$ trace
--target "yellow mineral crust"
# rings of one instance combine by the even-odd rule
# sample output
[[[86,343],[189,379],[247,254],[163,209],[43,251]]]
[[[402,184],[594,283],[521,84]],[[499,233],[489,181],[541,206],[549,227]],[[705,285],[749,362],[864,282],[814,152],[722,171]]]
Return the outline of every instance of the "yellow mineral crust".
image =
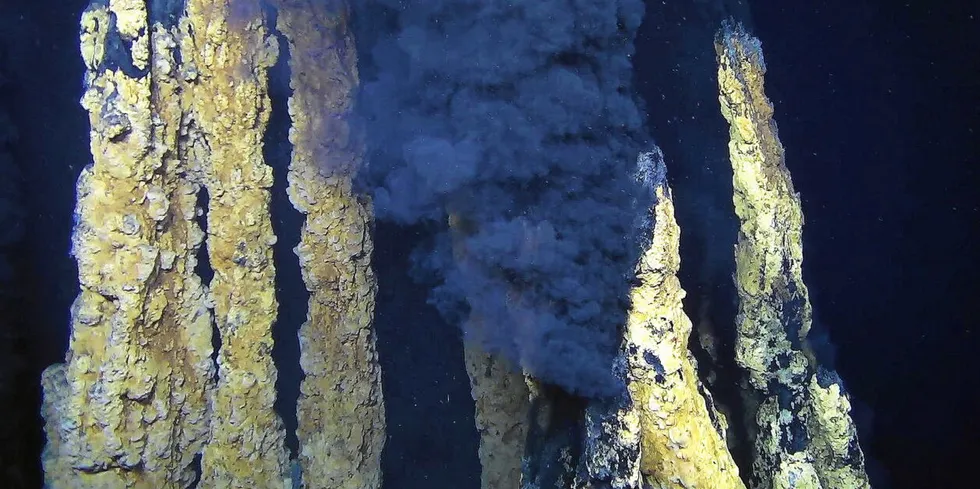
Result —
[[[303,487],[330,489],[376,489],[381,487],[381,455],[386,436],[381,380],[372,325],[377,283],[370,264],[373,247],[371,236],[372,211],[369,203],[355,196],[351,180],[364,155],[360,137],[347,121],[358,82],[356,51],[344,2],[333,4],[316,0],[280,0],[277,27],[289,42],[292,97],[288,100],[291,119],[290,141],[293,145],[288,192],[292,204],[307,216],[295,251],[300,260],[304,281],[310,294],[307,320],[300,329],[300,362],[305,374],[298,403],[298,431]]]
[[[832,383],[827,387],[821,386],[814,375],[808,385],[813,413],[810,429],[813,438],[812,451],[817,461],[819,475],[824,487],[836,489],[865,489],[870,487],[863,464],[845,463],[851,456],[864,460],[857,442],[857,429],[850,415],[851,406],[848,398],[837,383]],[[856,455],[851,453],[852,450],[858,451]]]
[[[653,211],[655,221],[651,241],[640,260],[637,269],[638,285],[631,292],[632,307],[628,316],[623,348],[627,367],[627,385],[640,420],[640,468],[645,484],[662,489],[705,488],[721,489],[745,487],[726,445],[722,421],[701,392],[694,359],[687,348],[692,329],[692,323],[683,311],[682,300],[685,294],[677,277],[680,263],[679,250],[679,228],[674,217],[673,204],[669,189],[664,182],[656,188],[657,201]]]
[[[477,345],[469,341],[464,347],[464,359],[471,386],[471,393],[475,403],[475,422],[480,436],[479,457],[481,464],[481,489],[517,489],[521,487],[521,465],[528,429],[527,418],[530,406],[529,392],[524,375],[519,368],[509,363],[504,358],[488,354]],[[471,319],[471,324],[467,329],[472,330],[477,319]]]
[[[806,289],[800,275],[802,256],[801,238],[803,219],[799,198],[793,187],[783,160],[783,150],[778,140],[771,105],[763,92],[764,66],[756,40],[738,37],[729,37],[717,43],[722,112],[731,125],[729,149],[734,173],[734,206],[741,223],[736,252],[736,280],[740,298],[737,359],[749,371],[751,384],[764,390],[772,379],[781,380],[807,372],[808,362],[800,349],[793,347],[790,335],[805,337],[811,321],[811,312]],[[786,324],[791,321],[798,325],[798,332],[787,331]],[[785,363],[781,368],[772,368],[779,363]],[[781,356],[789,356],[778,363]],[[794,312],[796,317],[785,317]]]
[[[806,351],[806,337],[811,325],[811,306],[801,273],[803,216],[799,196],[794,190],[773,117],[773,109],[764,92],[765,66],[759,41],[746,33],[740,25],[726,25],[715,40],[722,113],[730,124],[729,152],[734,174],[734,206],[741,223],[736,249],[736,284],[740,300],[737,327],[736,361],[747,370],[751,384],[762,394],[756,417],[756,457],[753,474],[759,488],[782,487],[869,488],[846,398],[839,392],[839,381],[825,389],[816,384],[816,369]]]
[[[174,71],[162,68],[174,65],[174,36],[162,28],[147,29],[145,10],[137,2],[118,12],[119,1],[107,8],[96,5],[86,10],[81,19],[81,50],[87,71],[82,105],[89,113],[92,165],[84,169],[78,179],[72,252],[77,261],[81,292],[72,306],[70,342],[65,364],[50,367],[43,376],[44,412],[48,442],[42,457],[47,487],[55,488],[185,488],[194,480],[191,465],[207,436],[208,400],[214,383],[211,355],[211,321],[204,288],[194,271],[202,234],[195,222],[196,184],[181,177],[190,170],[178,159],[181,112]],[[104,66],[138,64],[137,59],[107,59],[106,41],[114,17],[116,27],[140,29],[156,45],[152,69],[134,77]]]
[[[282,423],[274,411],[277,373],[272,358],[272,326],[277,314],[272,246],[276,241],[270,220],[269,205],[273,173],[262,157],[263,135],[271,112],[267,89],[267,72],[279,54],[275,38],[269,35],[259,0],[235,0],[233,12],[226,0],[188,0],[186,13],[179,24],[184,80],[183,106],[200,138],[191,152],[209,152],[203,171],[209,199],[207,248],[214,275],[210,285],[221,346],[218,356],[218,380],[211,408],[211,435],[203,452],[201,487],[262,489],[282,487],[287,476],[287,461]]]

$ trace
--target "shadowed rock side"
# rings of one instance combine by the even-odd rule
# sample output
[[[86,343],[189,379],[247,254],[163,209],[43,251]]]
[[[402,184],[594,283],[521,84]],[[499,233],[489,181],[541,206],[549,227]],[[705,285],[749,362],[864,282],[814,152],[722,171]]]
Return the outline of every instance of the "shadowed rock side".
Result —
[[[794,190],[773,119],[773,109],[764,92],[765,66],[759,41],[748,35],[740,25],[726,24],[716,37],[715,46],[719,67],[718,75],[722,113],[730,124],[730,157],[734,173],[734,205],[741,223],[736,250],[736,283],[740,301],[737,322],[736,361],[746,370],[750,384],[756,389],[755,448],[752,488],[813,488],[838,489],[870,488],[848,401],[836,374],[818,367],[805,341],[812,322],[808,293],[801,274],[803,217],[799,196]]]
[[[179,139],[185,137],[174,53],[174,32],[159,25],[149,26],[142,2],[113,2],[111,7],[97,0],[83,13],[81,23],[81,52],[86,67],[84,95],[81,102],[90,115],[92,164],[83,170],[78,180],[72,252],[78,262],[80,293],[72,307],[70,345],[65,364],[53,365],[42,374],[47,441],[42,457],[47,488],[118,487],[155,488],[187,487],[193,482],[192,461],[205,442],[214,371],[210,357],[212,325],[205,290],[194,270],[203,234],[194,221],[202,153],[182,157]]]
[[[692,487],[744,489],[744,485],[725,442],[726,420],[716,411],[709,393],[698,380],[696,362],[687,347],[692,328],[682,306],[683,293],[677,275],[679,268],[679,229],[673,214],[673,201],[666,183],[662,153],[659,149],[639,155],[637,180],[656,194],[656,202],[640,225],[650,234],[638,264],[627,322],[620,352],[611,368],[615,377],[627,387],[620,395],[597,399],[579,399],[530,378],[531,419],[522,486],[526,489],[562,488],[593,489],[688,488]]]
[[[310,293],[308,316],[300,331],[300,363],[305,374],[298,403],[299,460],[304,487],[331,489],[376,489],[381,487],[381,455],[385,440],[385,424],[380,371],[372,326],[377,284],[370,265],[373,248],[370,204],[353,193],[351,177],[360,166],[363,155],[362,137],[348,121],[358,80],[356,51],[348,23],[347,6],[342,2],[324,2],[316,0],[280,0],[277,28],[289,41],[292,96],[288,102],[292,125],[289,139],[293,146],[288,192],[292,204],[306,216],[299,245],[295,249],[303,271],[303,279]]]
[[[627,384],[640,425],[640,467],[644,483],[652,487],[676,489],[699,487],[719,489],[745,487],[726,445],[726,420],[714,408],[708,393],[698,380],[696,362],[687,347],[693,326],[683,309],[682,300],[685,294],[677,277],[680,265],[679,246],[680,230],[674,216],[673,199],[664,179],[656,187],[656,203],[651,211],[653,226],[651,239],[637,266],[636,284],[631,293],[631,307],[625,332],[623,355],[626,366]],[[640,168],[662,168],[663,156],[658,149],[640,156]]]
[[[262,140],[270,114],[270,104],[267,92],[267,72],[277,59],[278,47],[275,37],[270,36],[259,0],[236,0],[232,11],[225,0],[188,0],[185,17],[180,20],[182,68],[186,80],[184,106],[192,126],[199,129],[200,136],[189,143],[192,151],[211,150],[204,176],[209,197],[207,246],[214,277],[210,285],[221,346],[218,355],[218,381],[212,405],[211,434],[203,453],[201,488],[264,488],[281,486],[287,475],[287,460],[282,423],[273,409],[277,374],[272,357],[272,326],[277,314],[272,246],[275,242],[269,210],[273,170],[263,162]]]

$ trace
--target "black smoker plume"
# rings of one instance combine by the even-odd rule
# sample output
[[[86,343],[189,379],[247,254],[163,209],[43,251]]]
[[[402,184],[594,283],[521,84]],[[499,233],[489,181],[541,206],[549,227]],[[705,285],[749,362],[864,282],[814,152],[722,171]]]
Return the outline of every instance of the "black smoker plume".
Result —
[[[359,176],[359,184],[373,196],[378,218],[406,224],[429,223],[437,230],[431,245],[416,254],[416,264],[439,278],[430,299],[450,320],[461,325],[465,338],[506,357],[536,377],[580,396],[608,396],[622,389],[610,372],[628,305],[628,290],[644,229],[637,217],[646,215],[651,189],[636,177],[636,157],[648,143],[643,114],[631,88],[633,40],[643,14],[643,0],[365,0],[352,2],[361,63],[362,88],[357,111],[366,126],[369,162]]]

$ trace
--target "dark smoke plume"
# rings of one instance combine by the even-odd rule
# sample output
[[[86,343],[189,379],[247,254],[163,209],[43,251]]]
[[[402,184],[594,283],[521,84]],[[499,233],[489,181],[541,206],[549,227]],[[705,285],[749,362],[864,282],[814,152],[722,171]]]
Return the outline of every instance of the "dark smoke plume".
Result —
[[[635,216],[645,215],[651,191],[636,178],[636,156],[648,143],[643,116],[631,88],[633,39],[643,14],[642,0],[367,0],[352,2],[361,60],[362,91],[358,111],[366,126],[370,161],[360,174],[360,182],[373,196],[378,217],[402,223],[429,223],[438,230],[431,246],[417,254],[417,263],[439,278],[430,300],[463,329],[464,336],[489,351],[506,356],[538,378],[582,396],[606,396],[620,389],[610,372],[627,306],[628,291],[642,231]]]

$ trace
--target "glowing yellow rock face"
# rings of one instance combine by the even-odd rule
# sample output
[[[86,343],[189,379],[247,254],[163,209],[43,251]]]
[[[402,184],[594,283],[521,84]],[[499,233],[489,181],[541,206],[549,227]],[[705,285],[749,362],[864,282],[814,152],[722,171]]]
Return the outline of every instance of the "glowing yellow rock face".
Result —
[[[799,197],[793,187],[773,118],[773,109],[763,90],[765,67],[759,42],[745,33],[741,26],[726,26],[715,40],[722,113],[730,124],[730,154],[734,175],[734,205],[741,224],[736,251],[736,280],[740,301],[737,325],[736,361],[747,371],[750,382],[762,397],[756,415],[756,459],[753,465],[757,488],[869,488],[848,401],[840,392],[839,382],[830,381],[826,387],[821,387],[805,342],[811,323],[811,307],[801,273],[803,216]]]
[[[808,387],[812,404],[812,418],[809,428],[813,439],[811,450],[815,457],[818,471],[823,487],[831,489],[862,489],[871,488],[863,464],[863,454],[858,444],[857,429],[850,415],[851,405],[846,395],[842,392],[839,384],[832,383],[825,387],[820,385],[815,375],[810,380]],[[847,463],[852,459],[855,459],[861,463]]]
[[[51,366],[43,375],[47,443],[43,456],[46,481],[51,488],[184,488],[194,482],[193,457],[202,453],[200,488],[278,488],[289,486],[282,423],[274,412],[276,373],[272,358],[272,326],[277,314],[272,247],[276,242],[268,212],[273,170],[263,162],[262,140],[270,113],[266,74],[278,55],[277,41],[268,33],[259,0],[236,0],[232,11],[225,0],[188,0],[184,16],[172,26],[148,25],[145,0],[110,0],[109,7],[93,6],[82,17],[81,53],[88,71],[83,105],[90,113],[93,164],[79,178],[73,253],[77,257],[82,291],[73,307],[71,344],[66,364]],[[322,1],[290,1],[280,4],[279,26],[292,42],[292,67],[290,199],[307,217],[297,251],[310,294],[309,317],[301,330],[301,364],[306,374],[299,403],[300,464],[309,488],[380,488],[380,456],[385,438],[380,378],[371,326],[376,285],[371,268],[370,207],[355,198],[349,178],[362,159],[362,147],[342,117],[349,111],[357,81],[355,50],[346,29],[346,11],[328,11]],[[207,248],[214,277],[207,289],[195,273],[196,257],[205,235],[196,222],[198,195],[203,189],[209,194]],[[211,357],[212,325],[220,332],[217,377]],[[129,60],[110,48],[109,35],[125,42]]]
[[[373,248],[370,205],[359,201],[352,189],[351,175],[360,167],[363,151],[361,139],[347,122],[358,81],[356,50],[348,25],[347,11],[340,2],[330,9],[327,2],[316,0],[286,0],[280,3],[277,28],[289,41],[292,96],[288,105],[293,124],[289,134],[293,149],[288,192],[293,205],[307,216],[296,251],[310,296],[307,320],[300,329],[301,364],[305,374],[298,406],[300,462],[305,487],[331,489],[375,489],[381,486],[380,459],[385,440],[385,428],[380,369],[378,364],[372,325],[377,285],[370,263]]]
[[[627,368],[627,384],[640,424],[640,469],[645,483],[661,489],[706,488],[745,488],[726,445],[723,420],[702,393],[703,389],[698,380],[695,360],[687,348],[693,325],[683,310],[682,300],[685,294],[677,277],[680,265],[679,248],[680,231],[675,219],[672,197],[665,183],[656,188],[657,202],[653,210],[654,225],[651,240],[637,267],[637,285],[631,292],[632,307],[628,317],[623,349]]]
[[[194,271],[203,233],[194,221],[196,196],[200,183],[184,176],[193,173],[196,160],[179,158],[182,126],[178,75],[174,71],[174,34],[158,26],[150,28],[140,2],[111,2],[109,8],[97,6],[87,10],[82,17],[81,49],[87,72],[82,106],[90,113],[92,165],[83,170],[77,184],[76,224],[73,235],[73,254],[77,258],[81,291],[72,308],[70,349],[64,365],[51,366],[43,375],[47,444],[43,457],[46,483],[53,488],[118,487],[170,488],[187,486],[193,481],[192,460],[205,442],[214,371],[211,360],[211,320],[204,287]],[[107,58],[106,37],[115,34],[132,45],[132,59]],[[105,67],[112,64],[132,65],[131,75]],[[137,46],[154,45],[153,57]],[[110,17],[117,18],[116,31],[110,32]]]
[[[273,344],[272,327],[277,315],[272,247],[275,242],[269,211],[272,170],[263,160],[262,139],[271,112],[267,90],[267,72],[278,56],[278,45],[267,29],[259,0],[236,0],[233,13],[225,0],[188,0],[186,14],[180,22],[183,71],[193,75],[184,88],[184,108],[200,136],[193,143],[195,151],[209,152],[203,172],[209,198],[207,247],[214,276],[210,284],[221,345],[218,355],[218,380],[212,404],[210,439],[203,450],[201,488],[253,488],[281,487],[286,476],[287,459],[282,424],[273,409],[277,374],[271,354]]]

